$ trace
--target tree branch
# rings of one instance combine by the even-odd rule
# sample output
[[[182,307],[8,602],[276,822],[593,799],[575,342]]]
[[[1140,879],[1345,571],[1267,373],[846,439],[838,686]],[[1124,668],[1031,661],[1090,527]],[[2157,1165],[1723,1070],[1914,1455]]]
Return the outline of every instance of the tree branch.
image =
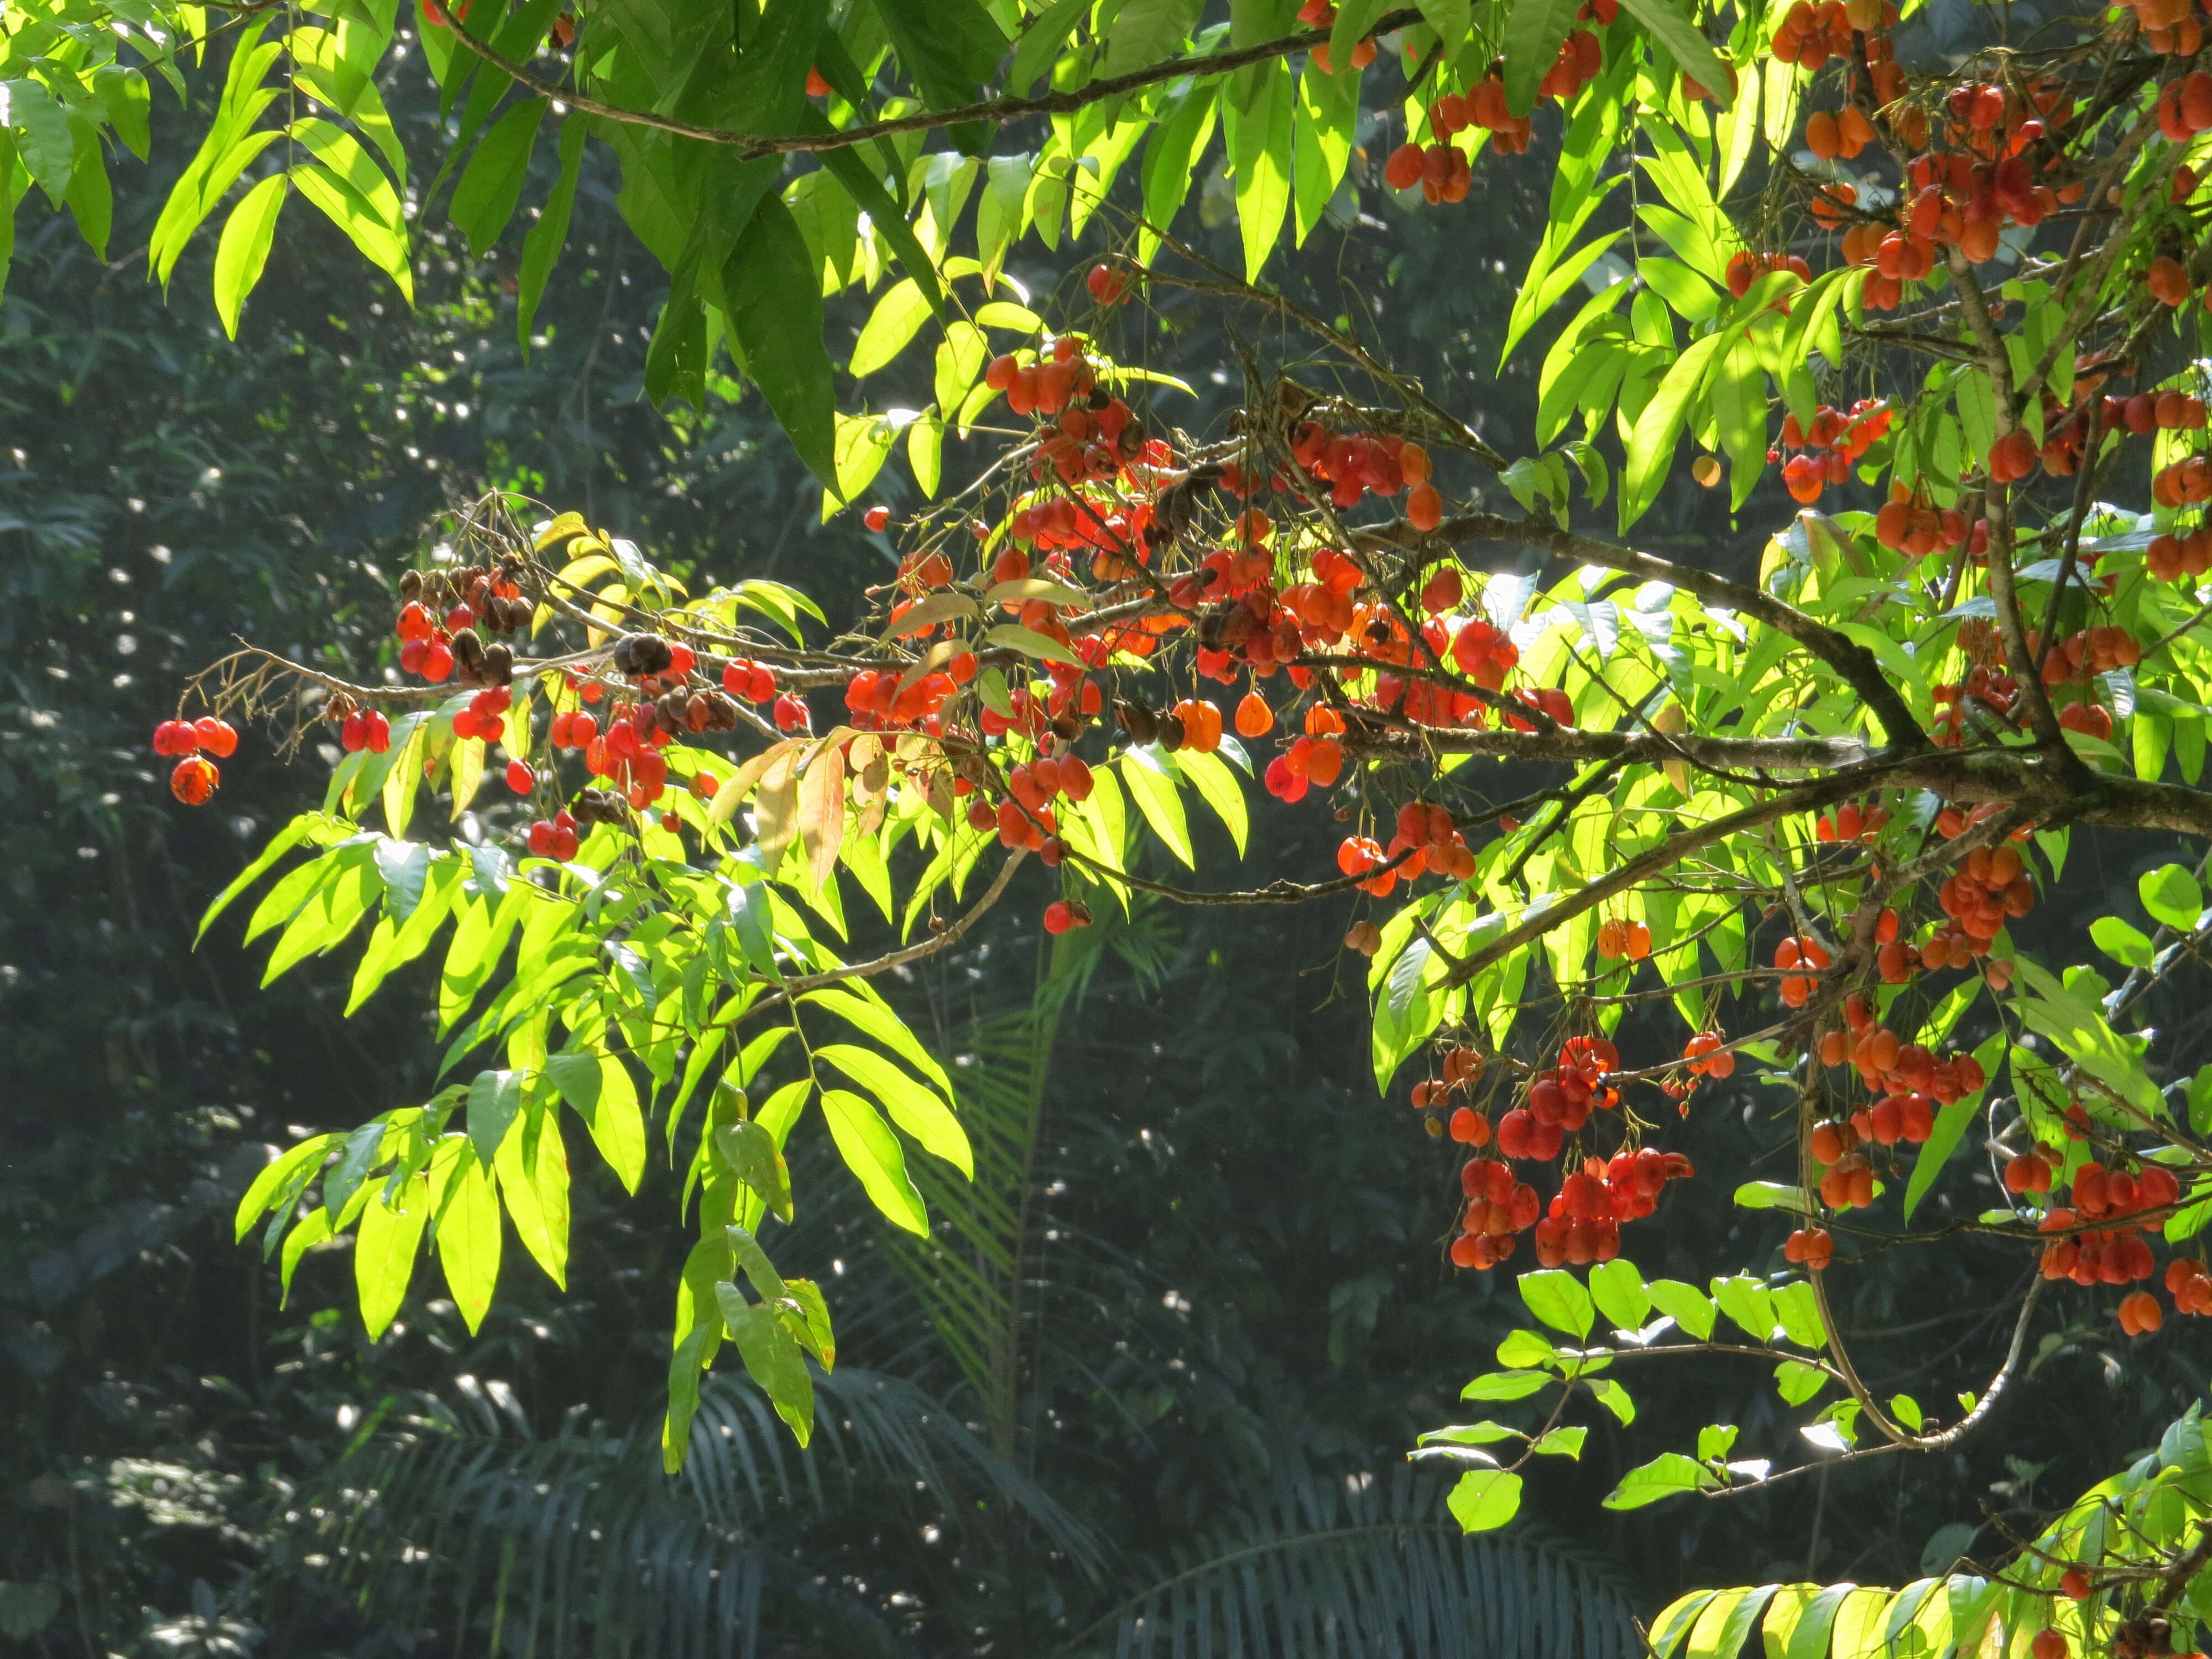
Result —
[[[1928,738],[1871,651],[1765,591],[1711,573],[1574,533],[1557,526],[1489,514],[1469,514],[1446,520],[1431,535],[1453,543],[1492,540],[1527,547],[1669,585],[1756,618],[1785,634],[1831,667],[1861,696],[1893,747],[1918,749],[1929,746]],[[1410,526],[1398,523],[1362,532],[1362,536],[1395,547],[1419,536]]]
[[[742,160],[840,149],[898,135],[978,122],[996,123],[1032,116],[1066,114],[1158,84],[1191,76],[1213,76],[1327,44],[1330,28],[1302,30],[1249,46],[1158,64],[1127,74],[1093,82],[1079,89],[1028,97],[1000,97],[826,131],[769,136],[693,125],[643,111],[613,106],[538,78],[525,65],[500,54],[462,27],[450,31],[457,42],[531,94],[560,102],[572,110],[622,124],[641,126],[702,143],[734,148]],[[1423,21],[1419,9],[1409,8],[1385,13],[1361,38],[1369,38]]]

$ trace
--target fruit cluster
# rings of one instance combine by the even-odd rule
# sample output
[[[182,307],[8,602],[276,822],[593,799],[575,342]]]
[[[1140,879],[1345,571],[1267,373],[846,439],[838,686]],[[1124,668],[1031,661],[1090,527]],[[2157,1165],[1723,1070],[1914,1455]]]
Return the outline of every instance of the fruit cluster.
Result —
[[[1826,485],[1845,483],[1852,468],[1872,446],[1887,434],[1893,417],[1889,404],[1880,399],[1863,399],[1846,412],[1821,405],[1808,427],[1801,425],[1795,413],[1784,416],[1780,448],[1801,451],[1784,463],[1781,476],[1793,499],[1808,505],[1818,500]],[[1769,452],[1770,462],[1778,458],[1780,450]]]
[[[236,731],[227,722],[210,714],[191,721],[177,719],[160,722],[152,735],[152,747],[156,756],[180,757],[171,773],[170,787],[174,799],[187,805],[204,805],[220,786],[220,770],[208,756],[226,759],[234,752],[238,738]]]

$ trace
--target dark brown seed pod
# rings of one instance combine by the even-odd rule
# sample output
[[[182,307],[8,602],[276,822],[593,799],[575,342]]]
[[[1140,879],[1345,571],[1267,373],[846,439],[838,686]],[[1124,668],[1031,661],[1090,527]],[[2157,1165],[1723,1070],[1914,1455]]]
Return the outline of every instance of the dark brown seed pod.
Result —
[[[708,730],[714,732],[728,732],[736,730],[739,722],[739,709],[732,699],[719,691],[711,691],[706,694],[709,714]]]
[[[456,676],[464,685],[480,686],[486,684],[484,648],[481,639],[473,628],[464,628],[453,635],[451,646],[456,666]]]
[[[495,642],[483,648],[483,672],[489,684],[498,686],[511,684],[513,678],[513,651],[507,644]]]
[[[420,599],[423,586],[422,573],[419,570],[409,569],[402,573],[399,580],[398,591],[403,600],[411,602]]]
[[[1117,701],[1115,707],[1116,723],[1134,744],[1140,745],[1151,743],[1158,734],[1159,722],[1156,715],[1143,705],[1126,701]]]
[[[667,641],[655,634],[640,633],[627,635],[616,643],[611,659],[618,672],[637,678],[651,677],[667,668],[672,661],[672,650]]]

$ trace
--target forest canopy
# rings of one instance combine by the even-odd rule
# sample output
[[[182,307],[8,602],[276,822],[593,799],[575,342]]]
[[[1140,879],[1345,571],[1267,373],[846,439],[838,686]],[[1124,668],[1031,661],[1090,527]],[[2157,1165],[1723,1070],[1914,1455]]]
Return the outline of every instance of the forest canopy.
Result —
[[[2212,266],[2202,232],[2212,90],[2201,18],[2184,0],[2100,9],[1531,0],[1291,6],[1283,0],[860,0],[321,8],[64,4],[9,11],[9,175],[106,251],[113,147],[149,155],[150,104],[210,65],[190,152],[145,252],[163,283],[203,238],[223,329],[246,331],[283,214],[301,197],[362,254],[361,291],[410,301],[420,225],[441,216],[478,256],[526,222],[514,279],[518,343],[532,351],[595,140],[619,167],[618,214],[666,279],[640,390],[672,410],[758,396],[822,493],[896,555],[851,613],[798,580],[692,571],[571,504],[503,487],[449,507],[387,594],[380,673],[216,641],[151,739],[179,803],[206,805],[241,744],[332,757],[328,779],[205,913],[270,945],[263,984],[317,957],[352,963],[349,1013],[417,960],[434,965],[435,1091],[283,1152],[238,1208],[287,1282],[305,1253],[349,1231],[362,1317],[382,1331],[431,1257],[472,1329],[520,1249],[557,1285],[568,1271],[571,1153],[587,1143],[629,1190],[664,1161],[696,1243],[673,1282],[662,1457],[672,1472],[701,1446],[701,1381],[726,1346],[803,1445],[837,1354],[830,1293],[775,1265],[798,1137],[825,1137],[890,1228],[981,1236],[988,1168],[949,1068],[884,987],[962,942],[1040,866],[1036,926],[1059,939],[1148,906],[1333,906],[1371,1012],[1371,1078],[1462,1152],[1440,1266],[1512,1279],[1528,1317],[1464,1394],[1513,1419],[1433,1425],[1413,1450],[1455,1466],[1450,1511],[1470,1533],[1511,1522],[1540,1457],[1579,1458],[1597,1413],[1633,1437],[1646,1363],[1771,1370],[1791,1451],[1737,1458],[1733,1423],[1640,1449],[1603,1504],[1740,1495],[1882,1459],[1946,1454],[1990,1425],[2060,1302],[2137,1339],[2212,1309],[2212,1081],[2150,1017],[2202,969],[2212,471],[2197,337]],[[1913,1642],[2147,1655],[2195,1648],[2207,1455],[2193,1408],[2145,1458],[1998,1558],[1896,1591],[1733,1592],[1671,1608],[1652,1641],[1725,1656],[1759,1629],[1795,1655]],[[1469,215],[1486,173],[1524,155],[1549,174],[1542,234],[1518,266],[1498,372],[1534,377],[1532,430],[1431,387],[1381,343],[1387,294],[1316,306],[1281,275],[1321,228],[1357,238],[1359,180],[1435,216]],[[1955,1400],[1879,1393],[1863,1379],[1833,1287],[1907,1249],[2010,1263],[1987,1375]],[[2081,842],[2124,834],[2162,851],[2090,931],[2095,960],[2046,953],[2034,917]],[[1726,1085],[1755,1100],[1777,1142],[1762,1176],[1717,1192],[1669,1136]],[[1723,499],[1741,548],[1638,546],[1664,495]],[[414,177],[386,100],[417,75],[435,83],[438,167]],[[1206,362],[1163,349],[1165,308],[1200,303],[1231,320]],[[1645,1271],[1635,1239],[1674,1230],[1715,1244],[1697,1282]],[[1248,884],[1193,830],[1253,854],[1300,836],[1298,869]],[[1010,263],[1093,247],[1038,293]],[[1199,432],[1179,426],[1206,377],[1231,404]],[[1237,226],[1228,262],[1199,233],[1209,211]]]

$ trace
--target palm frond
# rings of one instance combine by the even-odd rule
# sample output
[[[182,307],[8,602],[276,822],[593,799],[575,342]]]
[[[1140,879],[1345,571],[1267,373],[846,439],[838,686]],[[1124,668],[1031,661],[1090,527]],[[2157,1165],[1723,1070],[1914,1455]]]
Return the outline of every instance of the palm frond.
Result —
[[[1643,1647],[1622,1584],[1591,1557],[1530,1528],[1504,1537],[1468,1538],[1444,1510],[1444,1486],[1411,1469],[1330,1479],[1291,1468],[1269,1498],[1214,1528],[1146,1588],[1107,1608],[1060,1651],[1065,1659],[1110,1653],[1119,1659],[1199,1654],[1215,1659],[1466,1659],[1503,1653],[1541,1653],[1548,1659],[1632,1659]]]
[[[830,1514],[860,1486],[925,1490],[949,1527],[983,1506],[1017,1511],[1087,1571],[1097,1571],[1101,1547],[1090,1531],[942,1407],[904,1380],[847,1368],[816,1377],[819,1404],[813,1448],[794,1451],[765,1399],[745,1381],[707,1378],[684,1473],[672,1479],[660,1474],[657,1422],[620,1432],[574,1417],[553,1435],[533,1435],[517,1410],[496,1413],[481,1389],[465,1389],[460,1412],[439,1404],[394,1431],[374,1437],[299,1503],[313,1547],[379,1617],[397,1627],[446,1626],[464,1636],[479,1624],[490,1634],[483,1653],[633,1653],[665,1659],[754,1654],[766,1599],[775,1594],[807,1601],[810,1623],[846,1626],[840,1652],[890,1642],[871,1603],[825,1596],[802,1570],[793,1547],[805,1525]]]

